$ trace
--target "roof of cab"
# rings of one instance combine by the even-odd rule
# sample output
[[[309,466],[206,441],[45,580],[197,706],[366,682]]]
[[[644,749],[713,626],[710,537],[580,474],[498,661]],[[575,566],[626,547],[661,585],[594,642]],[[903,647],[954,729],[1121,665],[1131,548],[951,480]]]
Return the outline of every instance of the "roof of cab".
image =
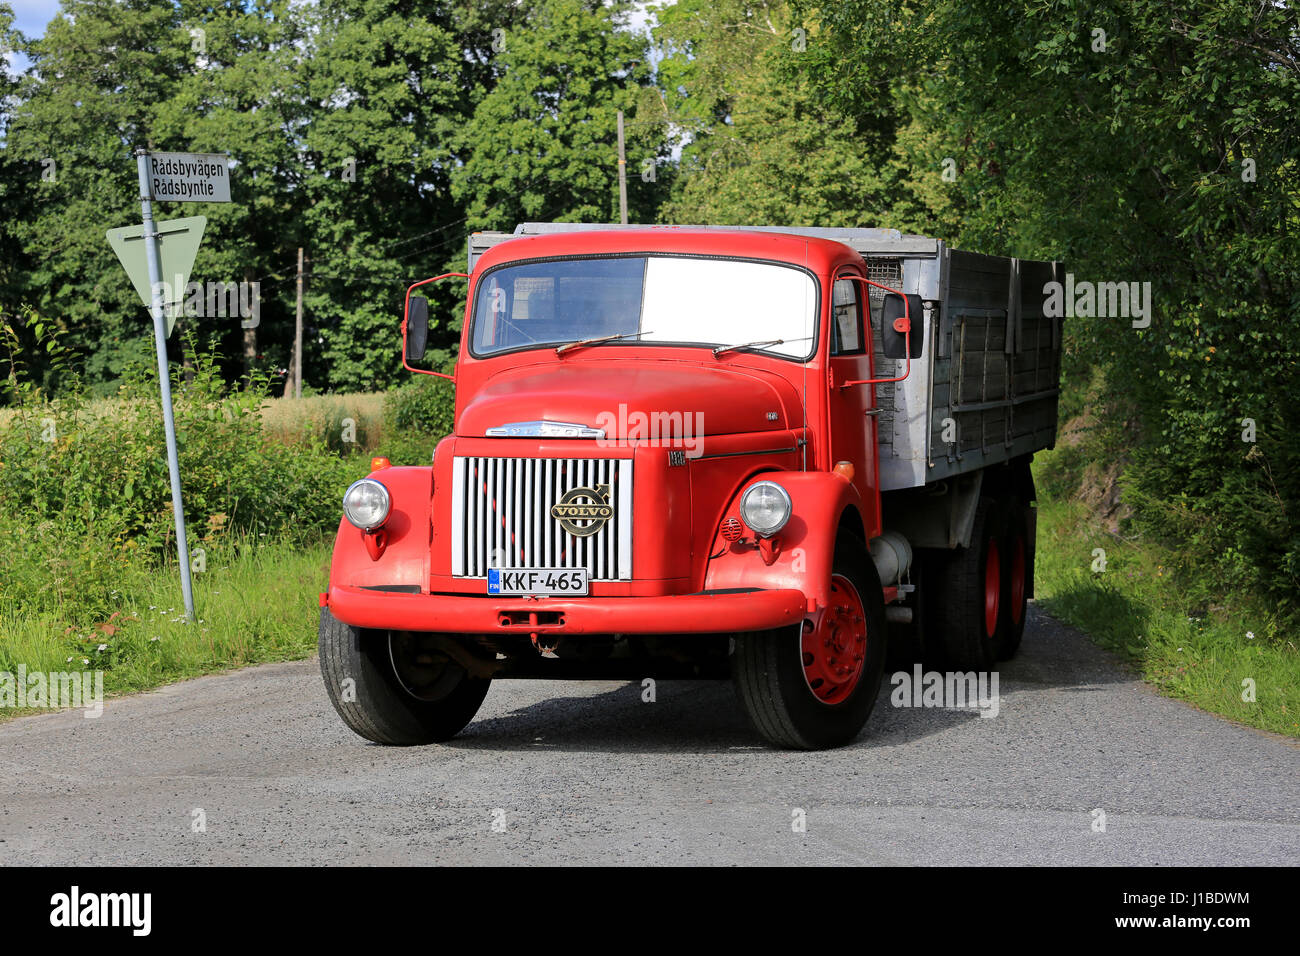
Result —
[[[475,264],[474,273],[511,261],[589,255],[652,253],[673,253],[773,260],[807,267],[816,273],[823,273],[844,260],[858,257],[853,250],[840,242],[791,234],[717,229],[702,230],[685,227],[663,226],[647,228],[611,230],[586,230],[513,238],[500,243],[485,251]]]

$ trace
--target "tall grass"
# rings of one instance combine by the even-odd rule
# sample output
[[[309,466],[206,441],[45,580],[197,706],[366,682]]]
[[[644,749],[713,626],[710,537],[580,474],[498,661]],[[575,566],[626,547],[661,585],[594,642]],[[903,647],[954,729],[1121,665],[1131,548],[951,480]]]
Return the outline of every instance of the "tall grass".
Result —
[[[266,436],[287,447],[303,447],[318,443],[340,454],[357,453],[364,454],[379,453],[384,437],[384,412],[386,396],[382,393],[359,393],[344,395],[319,395],[296,398],[268,398],[260,408]]]

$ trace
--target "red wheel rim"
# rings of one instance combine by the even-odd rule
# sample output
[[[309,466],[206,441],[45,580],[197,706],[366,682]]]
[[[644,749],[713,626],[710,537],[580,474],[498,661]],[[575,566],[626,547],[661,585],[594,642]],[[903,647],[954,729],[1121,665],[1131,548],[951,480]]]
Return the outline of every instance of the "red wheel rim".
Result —
[[[801,649],[805,678],[811,691],[818,700],[827,704],[841,703],[853,693],[863,673],[867,646],[867,629],[862,600],[856,588],[845,576],[836,574],[832,576],[830,602],[816,627],[809,621],[805,622],[801,642]]]
[[[1017,534],[1014,540],[1011,561],[1009,586],[1011,603],[1010,612],[1013,624],[1019,625],[1023,616],[1025,604],[1026,582],[1026,555],[1025,540],[1023,535]]]
[[[1001,576],[999,548],[995,537],[987,541],[985,566],[984,611],[985,632],[987,636],[992,637],[996,631],[999,617]]]

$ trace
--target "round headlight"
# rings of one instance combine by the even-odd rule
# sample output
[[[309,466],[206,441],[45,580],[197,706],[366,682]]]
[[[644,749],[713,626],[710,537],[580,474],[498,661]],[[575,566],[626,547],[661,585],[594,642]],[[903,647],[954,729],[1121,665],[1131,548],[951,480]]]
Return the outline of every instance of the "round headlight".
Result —
[[[383,484],[373,479],[365,478],[355,482],[348,488],[343,497],[343,512],[348,521],[363,531],[371,531],[382,525],[388,516],[391,502],[389,492]]]
[[[779,485],[770,481],[760,481],[749,488],[742,498],[740,510],[743,521],[760,537],[769,537],[782,529],[790,518],[792,510],[792,504],[789,494]]]

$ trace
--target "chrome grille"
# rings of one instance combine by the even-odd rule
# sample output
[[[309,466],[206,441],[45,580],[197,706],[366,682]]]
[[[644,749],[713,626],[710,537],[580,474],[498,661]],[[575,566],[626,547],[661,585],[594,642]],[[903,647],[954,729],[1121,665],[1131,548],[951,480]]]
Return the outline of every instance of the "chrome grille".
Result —
[[[630,580],[632,576],[632,461],[628,459],[457,457],[453,459],[452,570],[454,576],[486,578],[489,568],[511,569],[528,567],[587,568],[591,580]],[[608,484],[613,514],[600,530],[589,536],[576,536],[564,529],[549,511],[568,490]]]

